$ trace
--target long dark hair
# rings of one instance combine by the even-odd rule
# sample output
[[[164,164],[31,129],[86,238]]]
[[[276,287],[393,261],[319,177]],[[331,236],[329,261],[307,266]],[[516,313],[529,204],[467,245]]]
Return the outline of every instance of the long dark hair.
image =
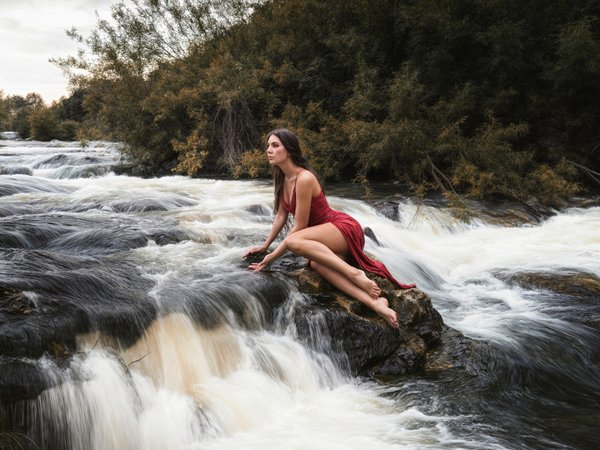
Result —
[[[266,140],[268,140],[273,135],[277,137],[288,152],[292,159],[293,163],[311,172],[319,179],[311,167],[307,159],[303,156],[300,144],[297,135],[291,130],[284,128],[280,128],[272,131],[268,134]],[[278,166],[272,166],[272,172],[274,183],[274,210],[276,214],[278,211],[283,194],[285,174]]]

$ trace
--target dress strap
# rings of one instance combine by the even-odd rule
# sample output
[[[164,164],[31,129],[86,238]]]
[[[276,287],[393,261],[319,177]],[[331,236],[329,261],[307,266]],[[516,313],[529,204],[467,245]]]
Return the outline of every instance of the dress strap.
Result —
[[[293,192],[295,192],[295,190],[297,182],[297,178],[300,173],[304,170],[306,169],[301,168],[297,173],[296,177],[294,181],[294,185]]]
[[[297,178],[300,173],[306,169],[302,168],[297,172],[297,173],[296,177],[294,181],[294,185],[292,193],[290,197],[290,203],[291,205],[292,198],[295,194],[297,181]]]

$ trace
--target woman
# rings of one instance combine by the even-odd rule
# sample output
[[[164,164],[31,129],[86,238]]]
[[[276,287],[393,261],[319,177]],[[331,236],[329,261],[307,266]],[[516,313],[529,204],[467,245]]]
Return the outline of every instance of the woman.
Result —
[[[411,288],[415,285],[404,285],[395,280],[383,264],[367,257],[363,252],[364,242],[364,233],[359,223],[347,214],[330,208],[318,180],[311,170],[307,161],[302,155],[297,136],[292,131],[285,129],[276,129],[269,134],[267,140],[267,156],[273,172],[275,192],[275,216],[271,232],[263,244],[252,248],[245,253],[244,257],[265,252],[276,238],[286,223],[288,214],[292,213],[295,218],[294,224],[287,236],[273,252],[266,255],[261,262],[250,264],[249,269],[257,272],[261,271],[289,250],[295,254],[307,258],[311,267],[341,291],[365,304],[387,321],[390,326],[399,328],[396,312],[390,308],[386,299],[380,296],[381,291],[377,284],[367,277],[364,270],[389,279],[401,288]],[[355,262],[360,268],[352,266],[348,261]]]

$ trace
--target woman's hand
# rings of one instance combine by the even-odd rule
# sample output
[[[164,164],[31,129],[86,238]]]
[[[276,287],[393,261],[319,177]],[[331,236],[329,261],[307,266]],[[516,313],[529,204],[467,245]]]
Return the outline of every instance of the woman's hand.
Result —
[[[255,263],[249,264],[248,269],[254,272],[258,272],[262,271],[268,267],[269,265],[277,259],[275,255],[271,253],[265,256],[262,261]]]
[[[250,248],[243,256],[243,259],[247,259],[249,257],[266,252],[268,248],[268,246],[264,244]]]

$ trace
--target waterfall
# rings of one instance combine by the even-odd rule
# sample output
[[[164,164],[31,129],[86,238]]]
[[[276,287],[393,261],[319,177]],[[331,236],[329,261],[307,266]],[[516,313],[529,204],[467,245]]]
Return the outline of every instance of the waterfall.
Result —
[[[325,326],[316,315],[308,342],[298,337],[293,317],[315,302],[280,272],[250,273],[241,258],[245,249],[264,240],[272,221],[272,185],[266,181],[196,179],[180,176],[146,179],[117,175],[111,170],[120,157],[115,144],[94,141],[85,147],[69,142],[0,141],[0,286],[13,289],[22,315],[13,314],[7,302],[0,311],[0,366],[26,365],[39,390],[2,400],[0,447],[6,434],[14,431],[24,448],[67,449],[207,449],[246,448],[375,449],[584,448],[599,437],[594,425],[599,418],[600,302],[592,294],[600,269],[600,207],[569,208],[538,223],[497,224],[480,216],[468,223],[457,221],[443,204],[422,205],[407,196],[393,197],[398,217],[383,216],[371,203],[327,192],[331,206],[349,213],[373,231],[378,240],[367,239],[366,250],[384,262],[398,280],[415,283],[429,295],[448,326],[485,346],[489,372],[484,378],[450,372],[384,381],[352,377],[340,355],[322,333]],[[565,280],[565,290],[541,286],[539,280]],[[6,373],[2,387],[12,382]]]

